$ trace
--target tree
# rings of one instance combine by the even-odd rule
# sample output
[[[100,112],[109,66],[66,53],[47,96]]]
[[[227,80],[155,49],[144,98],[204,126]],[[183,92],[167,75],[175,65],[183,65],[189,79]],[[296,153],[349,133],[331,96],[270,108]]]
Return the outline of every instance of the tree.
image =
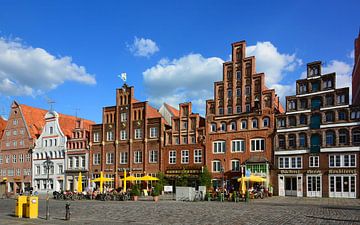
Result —
[[[162,190],[164,186],[167,182],[165,176],[163,172],[159,171],[158,173],[158,177],[159,181],[158,179],[157,184],[159,184],[161,187]]]
[[[199,182],[201,186],[206,186],[208,188],[212,187],[211,186],[211,181],[212,177],[210,172],[209,171],[206,166],[203,168],[203,172],[199,175]]]
[[[181,173],[176,182],[176,185],[179,186],[184,186],[182,187],[188,186],[188,177],[189,177],[188,173],[186,173],[185,169],[183,169],[182,173]]]

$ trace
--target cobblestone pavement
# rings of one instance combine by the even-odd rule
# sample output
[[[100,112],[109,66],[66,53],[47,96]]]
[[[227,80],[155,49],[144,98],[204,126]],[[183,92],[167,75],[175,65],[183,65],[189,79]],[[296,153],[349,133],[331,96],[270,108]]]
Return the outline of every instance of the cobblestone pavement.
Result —
[[[66,201],[56,200],[50,200],[50,204],[51,220],[47,221],[44,219],[45,215],[45,201],[40,199],[39,212],[39,219],[14,218],[15,199],[0,199],[0,224],[94,224],[267,224],[360,224],[360,199],[335,199],[325,198],[321,199],[309,198],[283,197],[271,197],[271,198],[251,200],[249,203],[241,202],[236,203],[232,202],[179,202],[168,200],[164,200],[157,202],[142,200],[144,201],[132,202],[111,201],[105,202],[92,200],[74,201],[70,201],[71,207],[71,221],[64,221]]]

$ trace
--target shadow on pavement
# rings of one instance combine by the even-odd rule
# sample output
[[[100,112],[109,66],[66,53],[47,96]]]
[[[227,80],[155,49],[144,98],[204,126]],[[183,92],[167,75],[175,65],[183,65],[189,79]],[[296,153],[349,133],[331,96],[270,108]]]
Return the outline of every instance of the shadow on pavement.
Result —
[[[360,221],[360,220],[354,220],[346,219],[342,219],[330,218],[322,217],[312,216],[306,215],[306,217],[316,219],[328,220],[332,221],[347,222],[359,223]]]

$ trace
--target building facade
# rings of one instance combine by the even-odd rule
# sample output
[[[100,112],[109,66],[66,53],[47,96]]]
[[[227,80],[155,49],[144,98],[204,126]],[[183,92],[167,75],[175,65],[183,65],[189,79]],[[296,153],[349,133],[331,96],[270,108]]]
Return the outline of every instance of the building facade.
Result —
[[[0,176],[0,180],[5,181],[6,189],[8,192],[17,193],[32,185],[32,159],[31,154],[34,147],[36,139],[40,135],[40,131],[44,123],[43,117],[44,118],[46,112],[36,108],[25,105],[21,105],[14,101],[11,106],[8,121],[3,133],[1,140],[0,163],[1,172]]]
[[[134,97],[134,87],[130,87],[125,84],[122,88],[116,90],[116,106],[103,107],[102,124],[93,125],[91,129],[90,158],[90,173],[93,178],[98,177],[102,171],[105,177],[114,178],[114,182],[110,182],[105,185],[116,188],[123,186],[120,180],[124,175],[124,169],[133,176],[140,177],[145,175],[156,175],[161,169],[161,164],[162,150],[164,139],[165,122],[160,113],[146,102],[139,102]]]
[[[355,40],[354,49],[354,66],[352,76],[352,104],[355,105],[360,105],[360,30],[358,36]]]
[[[164,153],[162,158],[163,166],[162,171],[164,171],[166,177],[175,185],[177,180],[182,173],[186,173],[188,177],[188,185],[193,186],[198,186],[198,177],[202,170],[205,163],[206,152],[205,151],[205,119],[198,114],[192,113],[192,105],[190,101],[189,103],[183,103],[179,105],[179,112],[176,112],[177,116],[173,116],[171,124],[165,132],[165,146],[163,152]]]
[[[266,88],[265,83],[265,74],[261,73],[256,73],[255,56],[246,57],[245,53],[246,47],[246,41],[241,41],[232,44],[232,61],[223,63],[223,80],[214,83],[214,99],[206,101],[206,164],[213,174],[213,186],[216,187],[222,186],[224,179],[226,188],[233,187],[238,188],[239,184],[237,180],[241,175],[241,167],[251,170],[252,174],[261,176],[267,179],[266,185],[269,185],[273,159],[272,147],[273,141],[275,114],[282,110],[279,100],[273,89]]]
[[[360,107],[349,106],[349,88],[336,88],[336,73],[321,74],[321,62],[307,63],[307,78],[296,81],[296,95],[286,97],[286,113],[277,115],[277,129],[274,141],[274,152],[277,177],[273,180],[276,194],[281,196],[316,197],[341,197],[352,198],[359,197],[359,184],[358,169],[360,145]]]

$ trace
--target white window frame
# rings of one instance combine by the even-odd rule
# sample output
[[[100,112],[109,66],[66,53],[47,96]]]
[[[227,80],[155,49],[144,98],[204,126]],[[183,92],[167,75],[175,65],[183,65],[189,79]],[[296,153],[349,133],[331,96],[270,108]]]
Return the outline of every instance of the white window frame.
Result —
[[[190,152],[189,150],[181,150],[181,164],[189,164]]]
[[[158,128],[156,127],[150,127],[150,138],[157,138],[158,136]]]
[[[211,162],[212,168],[212,172],[215,173],[220,173],[221,171],[221,161],[219,160],[214,160]]]
[[[175,150],[171,150],[170,152],[169,150],[169,164],[176,164],[176,151]]]
[[[101,157],[100,153],[96,153],[94,154],[93,155],[93,165],[100,165],[101,161]]]
[[[202,163],[202,149],[194,149],[194,163]]]
[[[121,130],[120,133],[120,140],[126,140],[127,138],[127,134],[126,130]]]
[[[309,156],[309,167],[319,167],[320,163],[319,159],[320,160],[319,156]]]
[[[120,114],[120,116],[121,118],[120,117],[121,122],[126,122],[127,120],[127,113],[124,112]]]
[[[217,131],[217,127],[216,123],[211,123],[210,128],[211,133],[212,132],[216,132]]]
[[[302,169],[303,165],[303,160],[302,156],[293,156],[289,157],[285,156],[283,157],[279,157],[278,160],[278,165],[279,169]],[[298,165],[299,160],[300,158],[300,165]],[[287,162],[287,167],[285,162]]]
[[[240,160],[236,159],[232,160],[231,161],[231,171],[234,172],[240,172],[240,168],[241,170],[240,165]],[[238,163],[238,167],[236,168],[234,168],[234,163],[238,162],[236,163]]]
[[[216,154],[224,154],[226,151],[226,141],[214,141],[212,147],[213,145],[213,153]]]
[[[265,151],[266,147],[265,139],[263,138],[257,138],[255,139],[251,139],[250,142],[250,152],[261,152]],[[264,148],[265,149],[261,149],[261,144],[262,146],[261,142],[263,142]],[[252,149],[253,142],[255,143],[254,145],[254,149]]]
[[[128,152],[120,152],[120,164],[128,164]]]
[[[134,138],[137,139],[141,139],[142,137],[142,130],[140,129],[135,129],[134,131],[135,135]]]
[[[113,131],[107,131],[107,141],[113,141],[114,139]]]
[[[149,153],[149,163],[158,163],[158,151],[156,150],[151,150]]]
[[[328,156],[329,164],[329,168],[355,168],[357,165],[357,159],[356,154],[332,154]],[[339,165],[336,165],[336,157],[338,157],[340,158],[339,163],[340,161]],[[345,163],[345,157],[349,157],[348,160],[348,164],[350,164],[346,166]],[[352,159],[351,161],[352,157],[354,160],[354,165],[351,165]],[[332,157],[333,159],[333,165],[331,165]]]
[[[135,151],[134,154],[134,162],[135,164],[139,164],[143,162],[142,157],[142,151]]]
[[[99,134],[100,133],[96,132],[92,134],[94,135],[93,136],[94,142],[99,142]]]
[[[245,140],[241,139],[235,139],[237,140],[232,140],[231,143],[231,151],[232,153],[239,152],[245,152]]]

